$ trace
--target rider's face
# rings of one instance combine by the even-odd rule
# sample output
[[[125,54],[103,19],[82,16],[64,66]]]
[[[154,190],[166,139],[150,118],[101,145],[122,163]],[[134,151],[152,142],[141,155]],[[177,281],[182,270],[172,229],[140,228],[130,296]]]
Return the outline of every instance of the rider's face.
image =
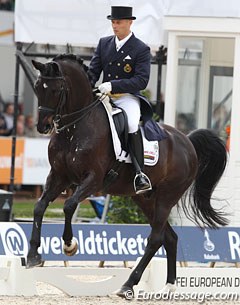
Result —
[[[112,26],[114,33],[118,38],[120,40],[124,39],[130,33],[130,29],[132,22],[132,20],[124,19],[120,20],[112,20]]]

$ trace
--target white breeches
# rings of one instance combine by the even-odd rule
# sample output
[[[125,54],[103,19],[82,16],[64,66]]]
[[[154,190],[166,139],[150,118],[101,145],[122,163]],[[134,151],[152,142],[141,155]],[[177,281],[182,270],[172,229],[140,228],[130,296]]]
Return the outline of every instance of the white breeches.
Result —
[[[117,98],[113,98],[113,101],[115,105],[120,107],[125,110],[126,113],[128,118],[128,131],[129,133],[133,133],[137,131],[139,127],[140,115],[141,117],[140,108],[140,103],[139,98],[135,97],[134,95],[128,94],[124,94],[124,95],[116,99]]]

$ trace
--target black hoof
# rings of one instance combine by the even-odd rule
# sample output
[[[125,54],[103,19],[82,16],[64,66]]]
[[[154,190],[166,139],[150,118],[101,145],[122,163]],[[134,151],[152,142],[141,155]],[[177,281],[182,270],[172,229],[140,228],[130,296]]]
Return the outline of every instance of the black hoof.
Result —
[[[127,300],[132,300],[134,297],[134,292],[132,288],[126,286],[122,286],[121,289],[116,292],[117,296],[124,298]]]
[[[43,260],[42,262],[41,256],[42,255],[38,254],[37,255],[29,257],[27,257],[27,261],[26,268],[30,268],[40,266],[44,265],[43,264]]]

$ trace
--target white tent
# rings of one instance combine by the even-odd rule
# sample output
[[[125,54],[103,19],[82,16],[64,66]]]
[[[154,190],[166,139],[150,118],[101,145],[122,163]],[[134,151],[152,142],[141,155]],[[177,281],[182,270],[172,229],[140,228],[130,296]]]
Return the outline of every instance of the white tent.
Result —
[[[92,47],[96,46],[100,37],[112,34],[110,21],[105,18],[110,14],[111,8],[111,2],[107,0],[43,0],[39,1],[25,0],[17,0],[15,12],[15,41],[42,43],[48,43],[60,45],[64,45],[69,44],[77,46],[81,46]],[[153,48],[158,48],[161,40],[162,18],[162,14],[157,12],[163,12],[163,2],[154,0],[136,0],[137,5],[134,8],[134,14],[138,19],[134,22],[133,29],[134,33],[145,41]]]
[[[60,45],[64,45],[69,44],[79,46],[95,47],[100,37],[110,35],[112,33],[110,24],[106,17],[110,12],[111,5],[116,5],[116,1],[104,0],[43,0],[39,1],[25,0],[16,0],[15,15],[15,41],[31,43],[31,42],[47,44],[48,43]],[[132,5],[134,14],[137,18],[133,26],[133,31],[137,36],[148,44],[153,50],[158,48],[161,44],[165,44],[163,28],[163,16],[168,16],[172,15],[179,16],[201,16],[224,17],[240,17],[240,9],[239,0],[230,0],[226,1],[214,0],[179,0],[133,0],[130,2],[126,0],[118,1],[117,5]]]

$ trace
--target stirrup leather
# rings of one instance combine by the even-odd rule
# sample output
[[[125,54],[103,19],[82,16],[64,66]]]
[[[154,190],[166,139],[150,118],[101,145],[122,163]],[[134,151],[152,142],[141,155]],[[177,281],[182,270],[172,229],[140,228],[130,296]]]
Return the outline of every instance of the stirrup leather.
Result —
[[[140,194],[145,192],[148,191],[152,190],[152,187],[151,182],[147,175],[140,171],[141,172],[137,172],[134,178],[133,185],[134,183],[134,189],[136,194]],[[144,178],[149,186],[147,188],[137,189],[136,181],[139,176],[140,178],[140,176]]]

